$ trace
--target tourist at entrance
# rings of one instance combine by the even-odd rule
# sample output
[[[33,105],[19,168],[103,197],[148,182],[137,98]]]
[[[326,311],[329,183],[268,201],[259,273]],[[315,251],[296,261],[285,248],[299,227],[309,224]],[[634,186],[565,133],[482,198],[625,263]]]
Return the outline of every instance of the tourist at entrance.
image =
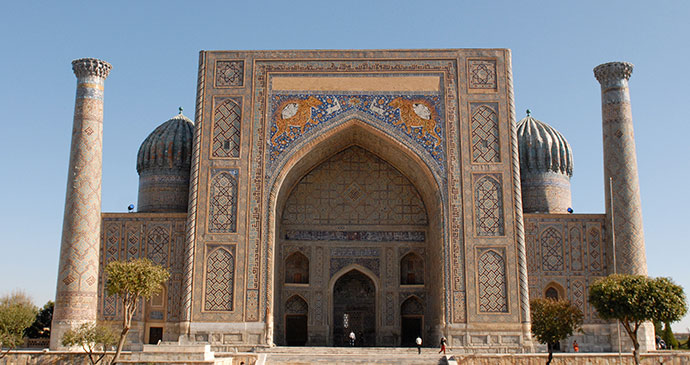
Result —
[[[421,349],[422,341],[421,337],[418,336],[415,341],[418,350],[418,354],[421,354]]]
[[[443,352],[443,354],[446,354],[446,338],[444,337],[442,337],[440,341],[440,349],[439,353]]]
[[[574,352],[579,352],[579,346],[576,340],[573,343],[573,348]]]
[[[355,346],[356,336],[354,332],[355,331],[351,331],[349,335],[350,346],[353,347]]]

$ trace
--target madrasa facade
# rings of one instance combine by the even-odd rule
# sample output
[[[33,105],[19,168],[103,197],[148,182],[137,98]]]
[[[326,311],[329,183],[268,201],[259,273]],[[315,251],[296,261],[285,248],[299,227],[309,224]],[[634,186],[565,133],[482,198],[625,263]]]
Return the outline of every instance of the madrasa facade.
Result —
[[[588,287],[598,278],[614,273],[647,274],[635,148],[628,82],[633,65],[623,62],[604,63],[593,70],[601,88],[606,210],[604,214],[572,214],[570,184],[574,156],[563,134],[529,115],[516,121],[510,50],[504,49],[442,49],[438,50],[292,51],[200,51],[195,121],[180,113],[156,128],[141,144],[136,163],[139,180],[137,211],[129,213],[101,213],[101,169],[104,82],[112,66],[98,59],[74,60],[77,89],[51,348],[58,349],[63,331],[86,321],[119,324],[122,304],[105,292],[104,266],[112,261],[145,257],[169,269],[171,276],[160,293],[138,306],[130,336],[131,346],[185,338],[221,349],[278,345],[343,346],[354,331],[357,346],[408,346],[419,336],[432,346],[444,335],[452,347],[485,352],[531,352],[529,300],[542,297],[567,298],[584,313],[584,332],[574,335],[584,351],[616,351],[618,340],[615,323],[602,320],[587,300]],[[654,342],[647,332],[642,347]]]

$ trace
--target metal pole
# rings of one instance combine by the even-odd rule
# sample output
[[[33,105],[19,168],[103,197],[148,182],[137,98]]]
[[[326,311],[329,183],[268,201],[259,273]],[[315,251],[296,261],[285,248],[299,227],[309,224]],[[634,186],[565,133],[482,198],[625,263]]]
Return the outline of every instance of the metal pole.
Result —
[[[611,231],[613,250],[613,264],[614,274],[617,274],[616,251],[615,229],[614,226],[614,207],[613,200],[612,177],[609,177],[609,191],[610,201],[611,223]],[[623,363],[622,362],[622,353],[621,337],[620,320],[617,320],[618,344],[619,364]]]

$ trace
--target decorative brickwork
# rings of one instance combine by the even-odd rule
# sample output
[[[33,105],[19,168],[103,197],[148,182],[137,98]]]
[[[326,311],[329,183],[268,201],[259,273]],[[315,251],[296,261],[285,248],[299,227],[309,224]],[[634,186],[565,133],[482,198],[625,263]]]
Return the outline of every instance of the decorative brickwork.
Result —
[[[233,60],[231,61],[219,61],[216,63],[215,74],[215,87],[238,87],[243,85],[244,81],[244,61],[240,60]]]
[[[478,236],[502,236],[504,232],[503,193],[502,192],[501,179],[500,175],[487,175],[479,176],[475,175],[474,189],[475,219],[475,231]]]
[[[235,158],[239,157],[240,149],[240,134],[242,109],[241,105],[241,101],[229,98],[215,100],[218,104],[214,111],[213,135],[212,150],[212,157],[227,158]]]
[[[288,299],[285,305],[285,314],[294,315],[308,315],[308,304],[304,299],[297,295],[294,295]]]
[[[552,226],[543,231],[540,237],[542,258],[542,269],[545,271],[562,271],[564,267],[562,234]]]
[[[496,66],[496,60],[486,60],[470,59],[468,62],[468,84],[470,89],[497,89]]]
[[[233,311],[234,289],[234,282],[235,260],[233,253],[224,248],[215,248],[208,256],[206,264],[204,306],[204,310],[209,311]]]
[[[238,169],[213,169],[212,176],[209,192],[209,232],[218,233],[231,233],[236,232],[237,226],[237,199],[238,183],[237,181]]]
[[[472,161],[476,163],[493,163],[500,162],[500,146],[499,135],[498,114],[496,110],[496,105],[472,104],[472,118],[471,122],[472,136]]]
[[[505,268],[505,261],[502,255],[496,251],[491,249],[480,251],[477,263],[479,309],[480,312],[508,312],[507,293],[507,288]]]

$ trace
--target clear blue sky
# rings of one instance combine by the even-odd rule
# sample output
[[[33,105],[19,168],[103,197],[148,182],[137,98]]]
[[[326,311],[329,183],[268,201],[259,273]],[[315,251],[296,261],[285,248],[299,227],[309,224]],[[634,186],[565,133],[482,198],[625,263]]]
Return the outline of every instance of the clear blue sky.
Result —
[[[115,67],[106,82],[104,124],[103,212],[120,212],[136,201],[138,178],[134,167],[139,144],[159,124],[176,114],[178,106],[185,107],[185,114],[193,118],[199,49],[236,49],[499,48],[512,48],[516,104],[519,119],[529,107],[533,116],[554,126],[567,137],[574,150],[573,207],[579,213],[599,213],[604,211],[600,93],[591,69],[600,63],[622,59],[636,65],[630,82],[639,166],[649,273],[654,276],[669,276],[690,290],[688,219],[690,170],[688,140],[690,129],[688,115],[690,75],[686,64],[690,58],[690,1],[641,2],[625,1],[362,1],[234,1],[200,2],[148,1],[126,2],[74,1],[48,2],[14,1],[4,3],[0,25],[0,104],[5,126],[0,151],[5,160],[0,181],[4,208],[0,212],[0,294],[22,287],[40,304],[54,298],[76,80],[71,70],[70,61],[84,56],[105,59]],[[688,317],[673,327],[682,331],[690,326]]]

